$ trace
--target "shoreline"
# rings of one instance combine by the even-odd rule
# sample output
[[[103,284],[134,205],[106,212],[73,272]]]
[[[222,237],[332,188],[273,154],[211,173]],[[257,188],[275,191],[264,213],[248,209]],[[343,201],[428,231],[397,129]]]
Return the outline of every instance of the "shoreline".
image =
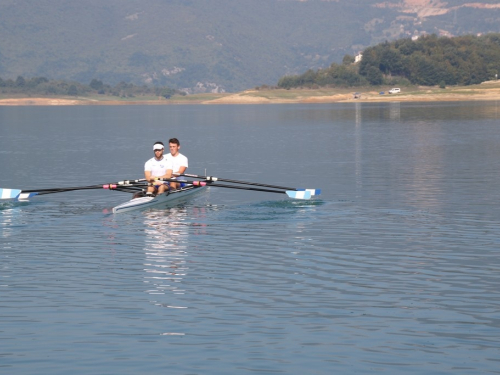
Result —
[[[103,98],[81,97],[9,97],[0,100],[0,106],[57,106],[80,105],[152,105],[205,104],[209,105],[248,104],[296,104],[368,102],[440,102],[463,101],[493,101],[500,100],[500,80],[484,82],[478,85],[464,86],[455,86],[446,88],[415,86],[401,88],[401,94],[387,94],[388,88],[378,91],[373,88],[357,88],[358,92],[353,89],[293,89],[289,90],[281,89],[260,89],[248,90],[236,93],[220,94],[198,94],[186,96],[175,96],[170,99],[161,98],[151,99],[118,99],[110,97]],[[385,94],[379,94],[383,90]]]

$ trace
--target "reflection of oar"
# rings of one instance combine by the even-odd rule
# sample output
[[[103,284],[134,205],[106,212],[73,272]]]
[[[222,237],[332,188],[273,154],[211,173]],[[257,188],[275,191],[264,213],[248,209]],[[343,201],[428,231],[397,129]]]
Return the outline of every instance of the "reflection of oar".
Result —
[[[116,190],[120,190],[120,187],[133,187],[144,182],[144,179],[140,179],[138,180],[129,180],[106,184],[93,185],[76,187],[45,188],[45,189],[30,190],[10,189],[0,188],[0,199],[27,199],[33,196],[38,195],[51,194],[55,193],[73,191],[80,190],[103,189]]]
[[[290,191],[309,191],[312,196],[321,194],[321,189],[312,189],[294,188],[265,184],[250,182],[226,179],[210,176],[205,176],[190,174],[177,174],[176,175],[189,177],[194,178],[203,179],[209,182],[215,182],[217,181],[233,183],[244,185],[249,185],[265,187]],[[210,186],[215,186],[214,184]]]
[[[236,189],[255,191],[264,192],[277,193],[286,194],[288,197],[296,199],[311,199],[311,192],[303,190],[304,191],[277,190],[249,187],[242,186],[213,183],[212,181],[183,181],[189,184],[193,184],[195,186],[203,186],[218,187]],[[159,179],[165,181],[178,182],[181,180],[171,179]]]

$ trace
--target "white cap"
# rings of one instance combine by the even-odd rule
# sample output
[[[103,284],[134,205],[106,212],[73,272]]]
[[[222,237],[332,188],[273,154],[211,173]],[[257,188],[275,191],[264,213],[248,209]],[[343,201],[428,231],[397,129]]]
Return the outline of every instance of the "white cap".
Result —
[[[153,148],[153,150],[163,150],[164,148],[164,146],[162,144],[158,143],[156,143]]]

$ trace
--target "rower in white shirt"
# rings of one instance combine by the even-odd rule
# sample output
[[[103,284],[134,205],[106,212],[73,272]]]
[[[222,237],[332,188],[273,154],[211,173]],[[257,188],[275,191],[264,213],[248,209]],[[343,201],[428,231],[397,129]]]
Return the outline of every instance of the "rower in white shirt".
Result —
[[[169,146],[170,154],[165,155],[166,159],[172,163],[173,167],[173,176],[179,175],[184,173],[188,167],[188,158],[179,152],[180,148],[180,141],[176,138],[170,138],[169,141]],[[171,182],[170,185],[171,189],[178,189],[182,184],[175,182]]]
[[[169,179],[172,177],[173,167],[172,162],[163,155],[164,149],[163,143],[158,141],[153,145],[154,157],[148,160],[145,164],[145,178],[149,185],[147,189],[147,195],[152,195],[161,194],[168,190],[168,182],[160,180],[165,178]]]

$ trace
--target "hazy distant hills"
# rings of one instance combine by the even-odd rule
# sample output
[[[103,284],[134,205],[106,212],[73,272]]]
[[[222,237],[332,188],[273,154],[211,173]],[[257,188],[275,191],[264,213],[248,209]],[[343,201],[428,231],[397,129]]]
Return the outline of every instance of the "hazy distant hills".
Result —
[[[365,48],[384,41],[430,33],[453,36],[474,33],[500,32],[500,2],[483,0],[473,3],[463,0],[450,0],[446,2],[437,0],[339,0],[335,1],[307,0],[62,0],[0,0],[0,78],[8,78],[42,76],[53,79],[74,80],[88,84],[94,77],[112,85],[121,81],[137,84],[148,83],[196,91],[239,90],[263,84],[275,84],[283,75],[302,73],[308,69],[328,66],[333,62],[340,62],[345,54],[354,55]]]

